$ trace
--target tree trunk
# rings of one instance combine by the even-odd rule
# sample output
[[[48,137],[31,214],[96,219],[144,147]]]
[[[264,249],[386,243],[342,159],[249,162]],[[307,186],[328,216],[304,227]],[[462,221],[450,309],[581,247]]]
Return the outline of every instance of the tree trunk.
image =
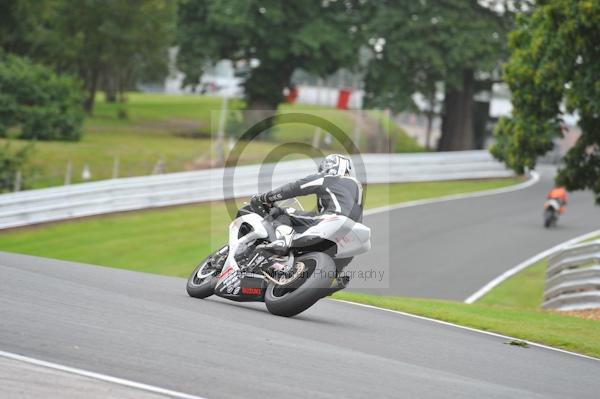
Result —
[[[447,89],[445,94],[443,115],[442,122],[442,135],[438,145],[438,151],[449,151],[468,150],[474,148],[474,140],[473,117],[474,102],[473,98],[474,92],[474,71],[470,69],[463,70],[463,78],[462,87],[458,89]]]
[[[84,101],[83,106],[86,113],[91,114],[93,110],[95,103],[95,97],[97,89],[99,77],[99,73],[97,69],[94,69],[91,73],[88,82],[86,82],[86,87],[87,95]]]
[[[275,115],[279,104],[284,101],[283,91],[285,87],[289,86],[292,74],[295,68],[292,64],[284,65],[272,65],[262,64],[252,71],[251,75],[245,84],[246,102],[246,108],[244,112],[244,131],[264,120]]]
[[[247,99],[247,105],[243,112],[244,121],[243,122],[243,127],[244,133],[253,126],[276,115],[278,104],[274,104],[270,101],[258,98]],[[267,137],[270,135],[268,130],[260,133],[261,137]],[[264,126],[271,128],[271,123]]]
[[[117,83],[115,77],[111,74],[112,75],[107,77],[103,79],[103,87],[106,101],[110,103],[115,103],[119,100],[117,98],[118,92]]]

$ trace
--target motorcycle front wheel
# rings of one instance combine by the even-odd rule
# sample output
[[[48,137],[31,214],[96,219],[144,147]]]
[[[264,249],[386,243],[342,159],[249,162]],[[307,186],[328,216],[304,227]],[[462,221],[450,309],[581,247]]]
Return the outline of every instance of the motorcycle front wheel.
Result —
[[[222,265],[215,265],[213,264],[215,257],[218,257],[218,250],[202,261],[194,270],[188,279],[186,287],[186,290],[189,296],[202,299],[206,298],[212,295],[218,280],[218,276],[221,270]]]
[[[271,282],[267,286],[264,299],[266,306],[270,313],[280,316],[289,317],[297,315],[312,306],[329,292],[336,276],[336,267],[332,258],[328,255],[323,253],[316,252],[304,255],[299,257],[295,260],[296,264],[301,263],[304,269],[298,278],[288,284],[281,286]]]

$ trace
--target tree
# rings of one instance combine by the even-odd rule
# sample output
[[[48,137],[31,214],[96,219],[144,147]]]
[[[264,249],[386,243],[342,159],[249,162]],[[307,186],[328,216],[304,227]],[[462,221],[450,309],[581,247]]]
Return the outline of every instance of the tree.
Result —
[[[499,3],[492,9],[490,4],[484,5],[476,1],[454,0],[442,0],[422,1],[387,1],[382,3],[371,23],[371,35],[379,39],[371,41],[375,46],[382,41],[386,44],[378,50],[374,48],[377,55],[371,63],[367,77],[367,99],[370,104],[388,103],[397,110],[403,110],[412,105],[411,94],[420,93],[430,102],[430,109],[435,105],[435,91],[439,82],[443,82],[444,96],[442,123],[442,136],[439,146],[439,150],[457,150],[474,148],[475,144],[473,125],[474,102],[473,97],[477,90],[479,79],[489,79],[502,57],[504,48],[504,36],[512,22],[511,13]]]
[[[26,55],[32,58],[39,58],[42,54],[43,50],[40,45],[44,37],[47,33],[48,20],[50,16],[53,3],[49,0],[13,0],[0,2],[0,47],[6,52],[22,55]]]
[[[81,106],[81,95],[78,83],[71,77],[54,73],[50,68],[35,64],[23,58],[12,55],[4,55],[0,53],[0,137],[4,137],[12,127],[20,138],[29,139],[52,140],[80,140],[83,117]]]
[[[101,86],[109,101],[124,101],[124,93],[141,81],[151,81],[162,80],[168,73],[168,49],[172,42],[175,29],[175,1],[123,1],[117,2],[112,11],[115,15],[111,20],[107,21],[107,25],[113,25],[106,32],[111,32],[112,38],[107,57],[110,60],[101,78]]]
[[[179,46],[178,67],[186,74],[185,85],[196,86],[205,66],[210,62],[227,59],[248,64],[257,59],[258,65],[251,68],[244,86],[248,109],[275,110],[283,100],[283,89],[289,85],[292,74],[297,68],[323,76],[335,72],[338,68],[351,66],[358,61],[358,50],[361,43],[362,25],[365,10],[369,7],[359,0],[334,1],[310,0],[287,2],[276,0],[183,0],[179,5],[177,40]]]
[[[494,155],[520,174],[527,168],[535,168],[536,158],[553,149],[553,139],[563,136],[561,126],[563,111],[577,113],[582,134],[572,149],[566,154],[564,166],[559,171],[556,182],[571,190],[590,188],[598,195],[600,188],[600,0],[547,0],[538,2],[534,12],[519,16],[517,29],[510,35],[511,57],[505,69],[505,78],[512,90],[513,117],[502,118],[495,130],[496,144],[491,150]],[[596,200],[600,205],[600,194]]]
[[[168,48],[171,43],[175,13],[175,0],[86,0],[84,1],[64,1],[53,3],[52,16],[49,20],[50,29],[42,44],[47,51],[45,61],[55,66],[58,70],[73,73],[81,79],[86,95],[83,107],[90,113],[93,109],[96,93],[101,85],[109,92],[109,97],[115,97],[117,93],[122,93],[150,71],[157,68],[166,73],[166,65],[168,61]]]

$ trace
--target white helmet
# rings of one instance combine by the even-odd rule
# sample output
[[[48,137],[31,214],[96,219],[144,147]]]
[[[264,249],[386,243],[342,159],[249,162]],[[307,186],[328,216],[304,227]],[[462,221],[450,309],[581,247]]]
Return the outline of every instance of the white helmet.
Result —
[[[346,176],[350,176],[354,177],[355,173],[353,163],[350,157],[338,154],[330,154],[322,160],[319,166],[318,171],[320,173],[324,173],[332,175]]]

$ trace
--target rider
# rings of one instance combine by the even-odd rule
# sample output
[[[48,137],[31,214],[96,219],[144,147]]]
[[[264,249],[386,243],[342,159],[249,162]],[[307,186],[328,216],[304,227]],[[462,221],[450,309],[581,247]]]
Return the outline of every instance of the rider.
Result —
[[[252,196],[251,205],[255,208],[263,204],[270,208],[274,202],[305,195],[316,194],[317,200],[317,212],[297,213],[285,213],[276,217],[276,232],[277,240],[263,247],[272,252],[280,254],[286,254],[291,243],[295,230],[301,232],[323,221],[324,216],[330,214],[342,215],[361,223],[363,214],[363,194],[362,185],[356,179],[352,160],[347,156],[336,154],[331,154],[324,158],[318,168],[318,173],[285,185],[268,192]]]
[[[547,199],[554,199],[558,201],[560,205],[560,214],[563,214],[565,210],[566,205],[568,201],[568,196],[566,191],[564,187],[560,186],[557,186],[550,191],[547,196]]]

